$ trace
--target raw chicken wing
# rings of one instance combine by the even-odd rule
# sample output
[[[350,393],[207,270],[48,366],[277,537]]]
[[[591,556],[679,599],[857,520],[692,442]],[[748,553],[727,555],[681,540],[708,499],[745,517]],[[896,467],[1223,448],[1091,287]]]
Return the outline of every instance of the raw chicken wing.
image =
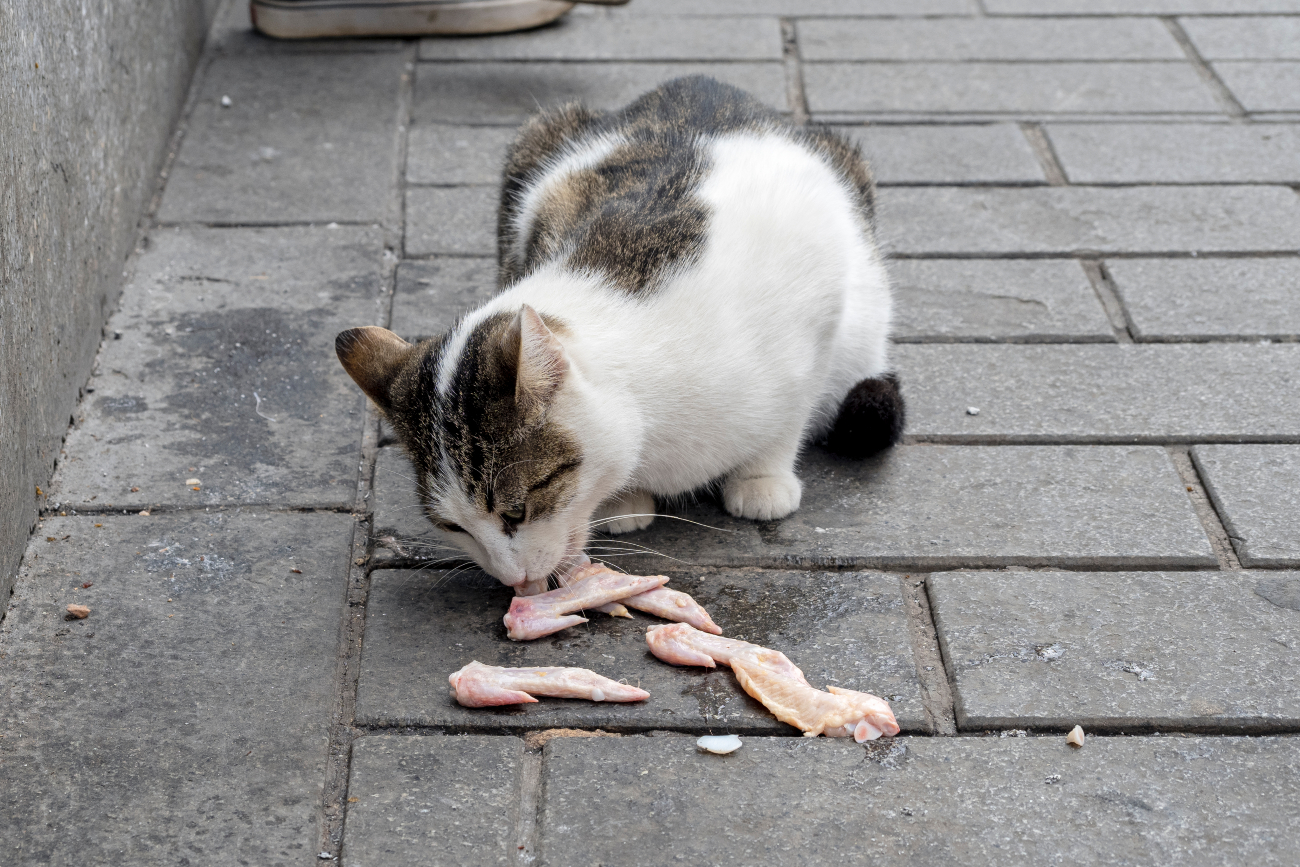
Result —
[[[448,677],[452,696],[464,707],[480,707],[537,702],[533,694],[553,697],[586,699],[594,701],[627,702],[641,701],[650,697],[648,692],[610,679],[585,669],[557,667],[527,668],[509,668],[490,666],[474,661]]]
[[[596,563],[580,568],[571,573],[571,582],[568,586],[537,595],[514,597],[504,620],[509,638],[516,641],[536,639],[588,620],[572,612],[596,607],[642,593],[660,586],[669,580],[664,576],[632,576],[614,572]]]
[[[858,742],[898,734],[899,728],[887,702],[873,695],[830,686],[826,692],[813,688],[798,668],[780,652],[742,641],[705,634],[683,623],[648,628],[646,638],[650,651],[661,660],[674,664],[713,667],[719,662],[732,668],[745,691],[764,705],[780,720],[799,728],[809,737],[821,734],[833,737],[854,736]]]

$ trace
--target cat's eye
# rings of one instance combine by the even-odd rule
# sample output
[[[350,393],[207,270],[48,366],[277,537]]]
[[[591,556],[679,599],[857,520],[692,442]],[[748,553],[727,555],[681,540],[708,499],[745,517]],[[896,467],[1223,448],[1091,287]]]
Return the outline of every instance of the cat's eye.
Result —
[[[449,522],[437,522],[437,526],[444,531],[454,533],[468,533],[460,525]]]
[[[501,512],[501,516],[507,523],[514,524],[521,523],[524,519],[526,511],[522,508],[518,508]]]

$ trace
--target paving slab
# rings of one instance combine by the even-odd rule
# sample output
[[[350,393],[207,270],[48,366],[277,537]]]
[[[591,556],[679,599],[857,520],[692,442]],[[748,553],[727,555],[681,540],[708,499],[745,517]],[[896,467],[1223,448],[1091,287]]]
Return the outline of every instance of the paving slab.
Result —
[[[592,544],[633,550],[640,545],[661,556],[624,555],[615,561],[628,570],[658,572],[677,563],[723,566],[902,568],[938,569],[1016,565],[1161,568],[1216,565],[1210,548],[1176,472],[1162,449],[1150,447],[1000,447],[906,446],[864,463],[842,459],[813,447],[806,452],[799,473],[804,486],[801,508],[785,520],[759,523],[733,518],[706,496],[691,504],[658,504],[664,514],[686,519],[659,518],[648,530]],[[409,470],[397,449],[381,450],[375,493],[376,562],[415,564],[450,556],[419,516]],[[912,398],[905,374],[904,394]]]
[[[409,257],[441,254],[484,255],[494,254],[496,250],[496,218],[499,192],[495,186],[470,186],[466,187],[412,187],[406,191],[406,225],[405,252]]]
[[[780,110],[786,110],[785,67],[779,62],[661,63],[534,62],[502,63],[457,62],[453,63],[422,63],[417,66],[413,111],[414,120],[483,125],[517,125],[540,108],[577,100],[596,109],[618,109],[665,81],[688,75],[705,74],[747,90],[760,100]]]
[[[960,729],[1068,729],[1081,724],[1086,731],[1207,730],[1222,732],[1293,731],[1300,722],[1300,612],[1275,604],[1267,595],[1300,599],[1300,573],[1189,573],[967,572],[930,575],[928,588],[940,643],[954,686],[957,721]]]
[[[1115,341],[1113,330],[1084,271],[1075,260],[902,259],[891,262],[888,269],[893,283],[895,306],[893,339],[897,342],[967,341],[994,342]]]
[[[704,732],[716,729],[749,733],[798,734],[742,691],[730,670],[672,666],[656,660],[644,642],[645,626],[664,621],[637,612],[633,621],[592,612],[590,622],[535,641],[511,642],[502,621],[514,592],[481,572],[458,576],[447,571],[378,570],[372,573],[357,708],[358,722],[373,725],[428,725],[475,731],[557,727],[601,728],[614,731],[668,729]],[[830,684],[880,695],[890,701],[901,726],[910,731],[928,730],[897,575],[861,572],[777,572],[750,569],[667,571],[673,587],[689,593],[707,609],[726,635],[784,651],[818,688]],[[622,704],[543,698],[537,703],[493,708],[463,708],[449,696],[447,676],[472,661],[508,667],[575,666],[636,685],[652,693],[646,702]]]
[[[895,252],[913,254],[1000,255],[1057,255],[1088,252],[1117,253],[1300,251],[1300,197],[1286,187],[1181,186],[1177,187],[976,189],[955,187],[893,188],[879,192],[881,230]]]
[[[434,124],[419,124],[411,128],[407,143],[407,181],[412,184],[461,185],[473,184],[500,185],[507,152],[517,132],[513,127],[480,127]]]
[[[1300,445],[1203,445],[1193,448],[1192,453],[1210,495],[1243,564],[1251,567],[1300,566]]]
[[[1233,94],[1248,112],[1300,112],[1300,62],[1226,61],[1217,61],[1210,64]]]
[[[252,503],[349,508],[355,495],[364,402],[359,391],[339,365],[332,346],[337,331],[376,321],[383,276],[383,242],[379,229],[297,227],[253,229],[162,228],[151,233],[149,247],[138,260],[133,281],[124,291],[121,309],[110,319],[105,343],[50,490],[51,503],[84,510],[196,507]]]
[[[205,71],[182,145],[172,168],[157,218],[162,222],[234,223],[243,225],[294,222],[365,222],[382,220],[387,212],[397,171],[398,92],[405,59],[397,53],[327,54],[226,55],[215,58]],[[224,108],[222,98],[228,96],[232,104]]]
[[[844,741],[753,738],[727,757],[701,754],[690,738],[554,739],[545,747],[545,800],[540,819],[540,862],[545,865],[614,864],[635,851],[638,865],[875,864],[909,865],[1108,864],[1288,864],[1294,861],[1294,800],[1300,792],[1300,739],[1280,738],[1097,738],[1075,751],[1060,738],[897,738],[864,748]]]
[[[354,521],[349,515],[268,513],[246,509],[242,512],[46,519],[29,548],[0,633],[0,830],[0,850],[10,864],[308,864],[316,862],[320,808],[335,687],[335,661]],[[72,602],[90,607],[88,619],[67,622],[64,607]]]
[[[840,126],[837,130],[861,145],[879,184],[992,184],[1044,184],[1045,180],[1040,164],[1017,126],[1009,124],[953,125],[908,125]]]
[[[1290,339],[1300,336],[1300,258],[1238,258],[1216,259],[1199,257],[1195,259],[1111,259],[1106,265],[1138,339],[1156,340],[1211,339],[1229,337],[1245,337]]]
[[[990,14],[1056,15],[1138,15],[1205,14],[1241,15],[1251,13],[1300,13],[1300,0],[984,0],[985,7]]]
[[[515,864],[519,856],[515,841],[519,810],[523,743],[519,738],[496,736],[404,736],[380,735],[361,737],[352,744],[348,806],[341,861],[349,867],[384,867],[401,864],[476,865]]]
[[[1282,124],[1166,124],[1052,124],[1047,127],[1048,135],[1070,181],[1080,183],[1294,183],[1300,180],[1300,127]]]
[[[977,18],[885,19],[820,18],[800,21],[797,26],[800,56],[806,61],[858,60],[863,61],[972,61],[1185,60],[1185,55],[1167,28],[1155,19],[1129,18],[1053,20],[1029,18],[1015,19]]]
[[[1190,65],[1166,62],[1052,63],[1022,62],[902,63],[864,62],[805,63],[803,71],[808,103],[813,113],[854,114],[904,114],[939,113],[984,114],[1213,113],[1219,111],[1212,95]]]
[[[485,60],[508,61],[543,60],[666,61],[738,60],[782,60],[782,39],[777,17],[711,17],[706,19],[677,17],[585,16],[568,15],[549,27],[524,32],[471,39],[430,38],[421,40],[418,53],[421,60]]]
[[[1300,18],[1276,16],[1253,16],[1249,17],[1196,17],[1182,18],[1179,22],[1202,56],[1210,60],[1266,59],[1277,60],[1300,60]]]
[[[399,267],[392,311],[391,329],[408,340],[437,335],[449,329],[461,315],[483,304],[496,293],[497,264],[495,258],[460,257],[442,257],[427,260],[405,261]]]
[[[1168,442],[1219,440],[1300,439],[1300,344],[1199,343],[1042,346],[1024,345],[901,345],[895,355],[908,404],[908,431],[927,440],[1021,442],[1045,441]]]

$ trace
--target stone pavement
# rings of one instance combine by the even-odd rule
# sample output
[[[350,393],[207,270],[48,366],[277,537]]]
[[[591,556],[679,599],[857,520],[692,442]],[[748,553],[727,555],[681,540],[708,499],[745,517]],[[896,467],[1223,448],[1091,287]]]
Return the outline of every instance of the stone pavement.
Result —
[[[933,864],[1296,864],[1300,843],[1300,42],[1299,0],[636,0],[624,9],[577,8],[555,28],[491,38],[278,43],[250,34],[242,4],[230,3],[213,29],[166,186],[66,445],[0,633],[0,859],[8,864]],[[813,679],[888,696],[904,734],[872,745],[801,739],[741,692],[730,674],[664,667],[645,653],[646,620],[603,619],[528,645],[506,642],[500,618],[510,594],[436,545],[417,511],[406,461],[333,357],[335,332],[371,322],[413,337],[436,333],[494,291],[494,185],[513,127],[537,105],[574,98],[613,108],[670,76],[701,71],[743,86],[795,118],[831,122],[864,145],[880,179],[881,227],[898,290],[897,364],[909,403],[908,440],[889,455],[855,464],[812,449],[804,458],[805,504],[788,520],[758,524],[730,519],[705,495],[635,536],[593,545],[624,568],[663,571],[707,605],[728,634],[784,649]],[[523,708],[465,710],[448,699],[445,676],[472,659],[501,664],[579,664],[647,687],[653,698],[639,706],[545,700]],[[694,735],[744,733],[745,747],[726,758],[696,752]],[[1061,736],[1077,723],[1089,733],[1080,751]],[[87,620],[62,619],[70,602],[91,607]]]

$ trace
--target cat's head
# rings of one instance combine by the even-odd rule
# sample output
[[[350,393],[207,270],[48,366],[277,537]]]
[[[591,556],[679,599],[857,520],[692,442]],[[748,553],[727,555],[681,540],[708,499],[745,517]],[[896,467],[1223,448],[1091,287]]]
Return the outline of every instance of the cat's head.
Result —
[[[382,327],[353,328],[338,335],[335,348],[344,368],[389,420],[416,468],[418,496],[428,518],[457,546],[503,583],[536,592],[551,573],[576,561],[588,539],[590,519],[598,504],[622,484],[617,427],[603,418],[579,370],[571,362],[563,343],[568,326],[527,307],[473,315],[443,336],[412,345]]]

